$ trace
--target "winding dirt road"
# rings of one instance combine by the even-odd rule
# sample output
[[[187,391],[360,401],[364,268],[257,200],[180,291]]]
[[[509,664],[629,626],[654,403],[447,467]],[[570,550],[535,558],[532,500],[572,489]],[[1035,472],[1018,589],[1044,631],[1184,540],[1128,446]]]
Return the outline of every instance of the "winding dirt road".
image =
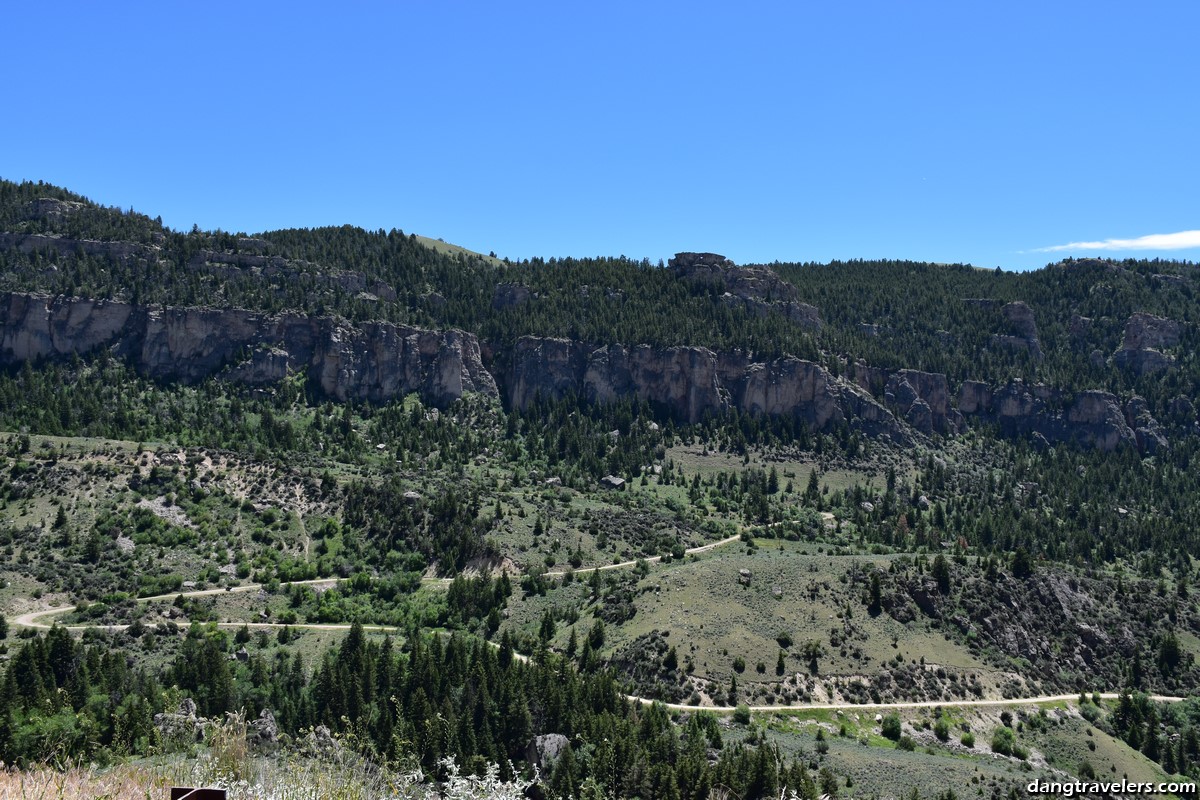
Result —
[[[870,703],[800,703],[784,705],[748,705],[750,712],[765,713],[796,711],[875,711],[943,707],[999,707],[1075,701],[1079,694],[1064,694],[1005,699],[996,699]],[[14,618],[11,624],[25,628],[48,630],[53,626],[52,618],[73,612],[77,606],[67,605],[27,612]],[[235,629],[245,626],[250,629],[288,628],[332,631],[349,630],[352,626],[348,624],[249,622],[215,622],[218,628]],[[263,584],[248,584],[227,588],[208,589],[138,598],[139,603],[172,601],[177,597],[199,597],[262,590]],[[644,705],[660,703],[669,710],[732,713],[737,709],[731,706],[697,706],[665,702],[634,695],[624,695],[626,700]],[[702,553],[740,540],[739,534],[718,541],[686,550],[687,554]],[[637,559],[613,564],[575,570],[575,575],[635,566]],[[120,631],[128,628],[127,624],[110,625],[69,625],[66,630],[79,631],[96,628],[110,631]],[[326,578],[291,582],[292,585],[335,585],[339,579]],[[399,629],[392,626],[362,625],[365,631],[399,633]],[[1180,702],[1186,698],[1151,694],[1150,699],[1157,702]],[[1106,692],[1099,695],[1104,700],[1119,699],[1119,693]],[[641,559],[655,564],[662,559],[660,555]],[[424,579],[429,583],[449,583],[448,579]],[[563,576],[565,571],[545,573],[549,576]],[[527,656],[516,654],[521,661],[529,661]]]
[[[573,570],[573,574],[577,576],[594,572],[626,568],[636,565],[639,560],[648,563],[659,563],[663,557],[660,555],[594,567],[589,567]],[[721,540],[697,547],[687,549],[683,552],[687,555],[702,553],[738,541],[741,537],[740,533]],[[546,572],[546,577],[560,577],[566,574],[565,570]]]

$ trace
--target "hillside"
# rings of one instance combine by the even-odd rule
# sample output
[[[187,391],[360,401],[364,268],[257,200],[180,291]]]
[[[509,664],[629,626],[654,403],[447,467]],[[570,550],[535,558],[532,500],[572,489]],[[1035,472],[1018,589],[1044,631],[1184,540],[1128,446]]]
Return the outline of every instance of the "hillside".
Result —
[[[177,232],[142,214],[103,207],[57,186],[0,182],[0,608],[8,621],[0,725],[0,758],[11,765],[67,756],[102,763],[171,750],[184,697],[199,728],[235,709],[277,726],[261,757],[288,750],[316,725],[377,766],[442,772],[448,756],[476,775],[495,763],[508,781],[540,764],[546,796],[705,797],[723,786],[740,797],[901,794],[971,788],[1001,796],[1037,777],[1200,775],[1195,700],[1200,673],[1200,611],[1195,602],[1200,523],[1196,267],[1186,262],[1063,261],[1025,274],[909,262],[736,265],[716,254],[680,252],[667,263],[597,258],[509,263],[408,234],[347,227],[254,233]]]

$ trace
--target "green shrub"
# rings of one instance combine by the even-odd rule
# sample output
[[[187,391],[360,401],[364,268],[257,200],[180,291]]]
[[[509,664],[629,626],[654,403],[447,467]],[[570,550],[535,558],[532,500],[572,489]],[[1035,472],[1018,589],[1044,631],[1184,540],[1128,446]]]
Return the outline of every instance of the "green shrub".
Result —
[[[882,735],[887,738],[893,741],[899,741],[901,737],[901,722],[899,716],[893,713],[884,717],[882,721]]]

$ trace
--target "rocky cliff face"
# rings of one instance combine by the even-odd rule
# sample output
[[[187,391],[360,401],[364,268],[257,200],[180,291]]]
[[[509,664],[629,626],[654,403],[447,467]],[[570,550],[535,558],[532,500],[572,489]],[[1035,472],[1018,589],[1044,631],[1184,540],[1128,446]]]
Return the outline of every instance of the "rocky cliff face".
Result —
[[[303,373],[332,398],[382,401],[416,391],[427,402],[444,406],[469,391],[497,395],[495,382],[481,364],[479,344],[473,335],[457,331],[432,331],[383,323],[354,326],[335,318],[263,314],[241,310],[136,306],[125,303],[14,293],[0,295],[0,362],[12,363],[85,353],[106,347],[152,377],[194,382],[213,375],[248,384],[270,384],[292,373]]]
[[[569,340],[526,336],[501,358],[505,394],[512,407],[526,409],[536,397],[557,398],[571,393],[598,403],[634,395],[691,422],[727,409],[767,415],[791,415],[820,431],[845,422],[871,436],[887,435],[897,442],[909,442],[911,432],[952,435],[962,430],[968,417],[996,423],[1005,434],[1029,436],[1044,444],[1063,442],[1109,450],[1128,445],[1151,454],[1169,446],[1163,429],[1139,397],[1123,403],[1106,391],[1087,391],[1068,397],[1045,385],[1015,381],[999,386],[965,380],[954,399],[945,375],[910,370],[884,371],[859,362],[846,367],[851,379],[837,378],[822,366],[792,356],[760,361],[743,351],[717,353],[704,347],[596,346]],[[193,382],[213,376],[247,385],[268,385],[300,373],[333,399],[381,402],[416,391],[428,403],[445,406],[469,391],[498,396],[496,379],[483,367],[480,344],[473,335],[456,330],[434,331],[384,323],[350,324],[341,319],[227,309],[138,306],[123,302],[11,293],[0,295],[0,363],[7,364],[88,353],[103,348],[127,359],[147,375],[160,379]],[[1125,339],[1131,353],[1158,352],[1146,345],[1168,346],[1179,341],[1179,323],[1155,318],[1131,321]],[[1182,397],[1174,417],[1194,418]]]
[[[911,426],[924,433],[952,434],[962,429],[964,423],[962,415],[952,402],[946,375],[901,369],[889,377],[885,389],[885,398]]]
[[[1174,366],[1175,358],[1161,351],[1179,344],[1184,325],[1177,321],[1144,313],[1134,313],[1127,322],[1122,346],[1113,355],[1113,362],[1118,366],[1143,376]]]
[[[1168,445],[1158,423],[1150,415],[1143,401],[1135,397],[1124,405],[1111,393],[1098,390],[1083,391],[1068,400],[1055,390],[1042,384],[1029,385],[1018,379],[997,388],[975,381],[965,381],[960,388],[957,408],[962,414],[997,423],[1005,434],[1031,436],[1041,444],[1070,443],[1110,451],[1122,446],[1133,446],[1149,452]]]
[[[887,434],[902,442],[908,437],[893,415],[862,389],[832,376],[824,367],[791,356],[760,362],[741,352],[717,353],[702,347],[596,346],[560,339],[524,337],[517,341],[506,380],[506,394],[513,408],[527,408],[537,397],[558,398],[571,392],[597,403],[632,394],[692,422],[709,414],[732,408],[757,414],[794,415],[816,430],[845,421],[872,435]]]
[[[994,346],[1010,349],[1028,351],[1033,359],[1040,360],[1043,356],[1033,311],[1027,304],[1021,301],[1014,301],[1003,306],[1000,310],[1012,333],[993,335],[991,340]]]

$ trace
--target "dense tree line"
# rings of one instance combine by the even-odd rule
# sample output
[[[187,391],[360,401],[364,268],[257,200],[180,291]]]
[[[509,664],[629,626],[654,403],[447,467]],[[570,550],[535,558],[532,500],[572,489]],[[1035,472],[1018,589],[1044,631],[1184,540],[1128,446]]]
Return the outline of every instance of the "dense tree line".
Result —
[[[490,762],[531,772],[526,749],[538,734],[561,734],[568,745],[541,778],[551,797],[704,798],[716,787],[725,787],[745,798],[773,798],[787,787],[808,799],[838,782],[828,770],[816,776],[766,743],[726,743],[713,717],[698,711],[677,725],[661,706],[642,707],[625,700],[610,672],[579,673],[568,661],[541,649],[530,660],[518,655],[507,637],[496,648],[476,639],[410,633],[401,647],[390,639],[370,641],[358,625],[309,674],[299,656],[280,650],[272,663],[257,654],[244,663],[230,660],[228,635],[197,624],[188,632],[171,664],[159,675],[130,671],[124,655],[103,642],[78,643],[61,627],[25,641],[6,670],[0,688],[0,757],[8,764],[49,757],[72,758],[146,753],[164,744],[152,719],[183,695],[194,699],[200,716],[217,716],[239,707],[252,716],[269,707],[284,732],[294,736],[319,723],[347,735],[378,759],[405,764],[414,759],[435,775],[444,756],[453,755],[471,771],[482,773]]]

